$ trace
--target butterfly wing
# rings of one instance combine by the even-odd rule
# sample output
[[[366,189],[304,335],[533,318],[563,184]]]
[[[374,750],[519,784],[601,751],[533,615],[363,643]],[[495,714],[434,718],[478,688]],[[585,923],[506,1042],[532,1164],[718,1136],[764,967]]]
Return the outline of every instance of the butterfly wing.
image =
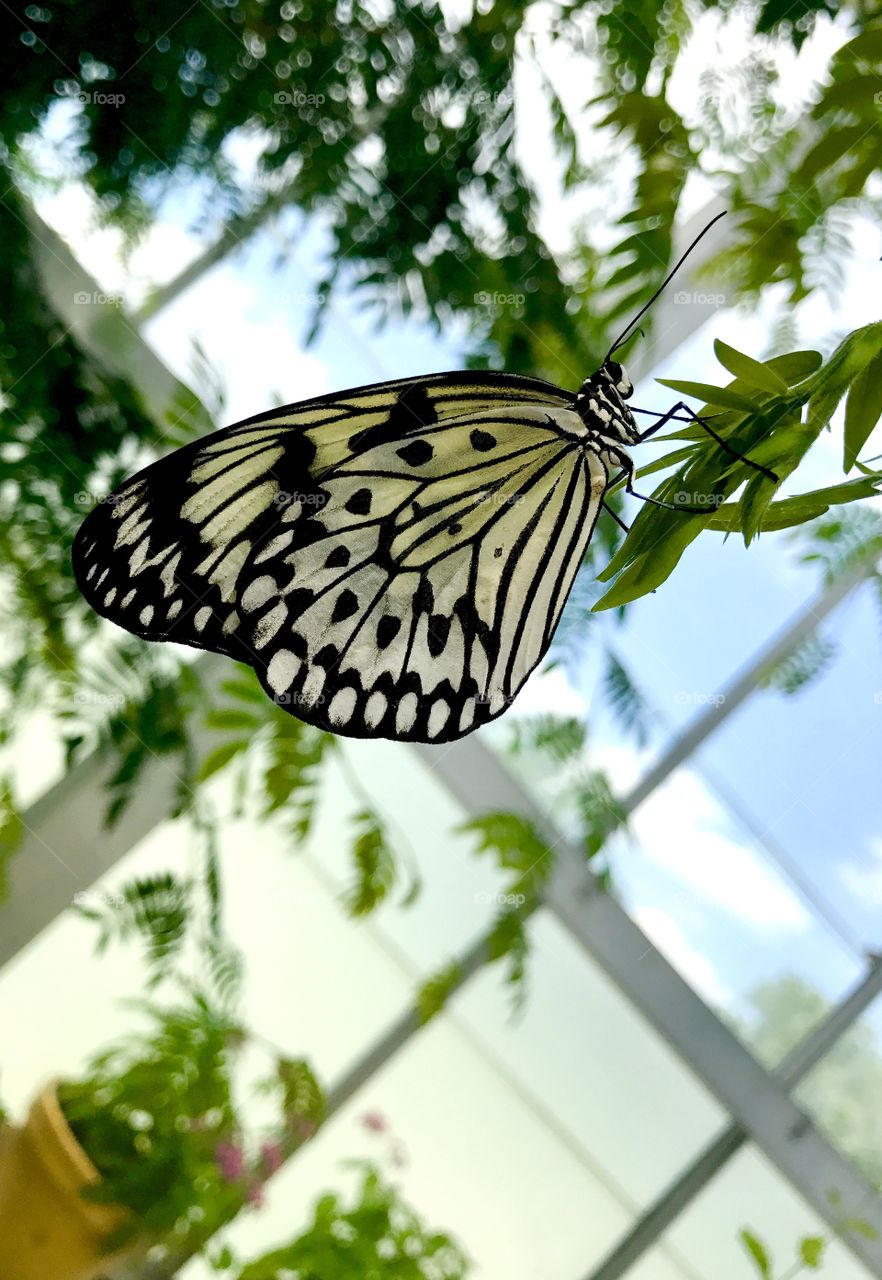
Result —
[[[586,444],[586,426],[570,408],[521,405],[462,417],[372,445],[322,474],[316,486],[324,501],[306,519],[282,517],[278,531],[249,557],[240,576],[243,635],[251,649],[249,657],[270,697],[299,718],[342,735],[439,742],[458,738],[504,711],[547,649],[598,515],[608,476],[598,452]]]
[[[182,643],[250,660],[241,643],[239,600],[242,568],[256,546],[263,545],[284,512],[288,526],[322,500],[315,487],[325,473],[381,443],[468,412],[479,413],[513,401],[569,405],[573,397],[543,381],[500,374],[462,372],[372,385],[283,407],[224,429],[184,447],[144,469],[96,506],[80,527],[71,554],[78,588],[95,611],[143,639]]]

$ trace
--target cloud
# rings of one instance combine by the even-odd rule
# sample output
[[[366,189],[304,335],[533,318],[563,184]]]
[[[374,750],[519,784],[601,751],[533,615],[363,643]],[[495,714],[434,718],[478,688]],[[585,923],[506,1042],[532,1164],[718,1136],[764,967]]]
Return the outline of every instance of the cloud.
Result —
[[[677,921],[669,914],[657,907],[645,906],[637,909],[633,914],[633,918],[650,940],[700,995],[711,1005],[724,1006],[730,1002],[730,993],[721,981],[714,966],[686,937]]]
[[[867,859],[861,862],[853,861],[842,866],[839,871],[841,881],[846,888],[866,906],[882,906],[882,840],[874,839],[869,842],[869,851]]]
[[[767,929],[801,931],[810,928],[812,916],[776,869],[752,848],[720,830],[729,824],[726,815],[697,776],[681,770],[640,807],[632,820],[631,831],[646,858],[703,901],[710,903],[732,916]]]
[[[562,668],[556,667],[549,670],[538,671],[530,677],[512,705],[511,715],[551,714],[583,718],[587,711],[587,704],[583,695],[571,684]]]

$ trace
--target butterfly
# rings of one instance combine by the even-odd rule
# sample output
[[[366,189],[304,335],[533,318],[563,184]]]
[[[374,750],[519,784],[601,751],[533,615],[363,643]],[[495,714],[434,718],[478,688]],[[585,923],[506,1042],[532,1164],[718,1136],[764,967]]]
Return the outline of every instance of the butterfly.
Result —
[[[440,743],[457,739],[502,714],[547,652],[615,471],[634,475],[629,449],[643,437],[628,404],[633,384],[611,352],[575,394],[536,378],[489,372],[452,372],[374,384],[297,403],[247,419],[186,445],[138,473],[92,510],[76,534],[71,557],[78,587],[93,610],[147,641],[173,641],[223,654],[252,665],[267,695],[296,717],[337,734]]]

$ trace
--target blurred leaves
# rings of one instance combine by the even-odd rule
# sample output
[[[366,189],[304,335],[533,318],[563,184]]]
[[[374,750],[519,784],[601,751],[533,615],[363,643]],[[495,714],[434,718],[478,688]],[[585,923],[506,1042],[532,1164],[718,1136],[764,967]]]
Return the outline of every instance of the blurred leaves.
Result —
[[[8,870],[10,862],[21,842],[23,835],[23,825],[17,810],[9,781],[5,779],[0,779],[0,904],[4,901],[8,893]]]
[[[284,1275],[296,1275],[299,1280],[324,1280],[332,1276],[341,1280],[372,1280],[381,1276],[390,1280],[462,1280],[471,1268],[458,1244],[447,1234],[427,1228],[395,1187],[383,1179],[377,1170],[366,1161],[349,1162],[360,1170],[360,1181],[348,1205],[338,1193],[324,1193],[315,1204],[311,1221],[295,1239],[242,1266],[228,1252],[217,1269],[232,1269],[229,1280],[275,1280]]]

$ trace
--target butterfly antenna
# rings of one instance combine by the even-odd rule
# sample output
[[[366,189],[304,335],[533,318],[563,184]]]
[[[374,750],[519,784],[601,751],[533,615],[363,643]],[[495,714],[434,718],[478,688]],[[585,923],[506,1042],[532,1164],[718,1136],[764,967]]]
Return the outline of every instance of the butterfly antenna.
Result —
[[[723,211],[711,220],[695,238],[682,255],[649,300],[633,319],[629,323],[623,332],[611,346],[604,360],[604,364],[608,361],[614,352],[627,338],[637,323],[652,306],[670,282],[685,261],[705,235],[722,217],[726,216],[727,211]]]

